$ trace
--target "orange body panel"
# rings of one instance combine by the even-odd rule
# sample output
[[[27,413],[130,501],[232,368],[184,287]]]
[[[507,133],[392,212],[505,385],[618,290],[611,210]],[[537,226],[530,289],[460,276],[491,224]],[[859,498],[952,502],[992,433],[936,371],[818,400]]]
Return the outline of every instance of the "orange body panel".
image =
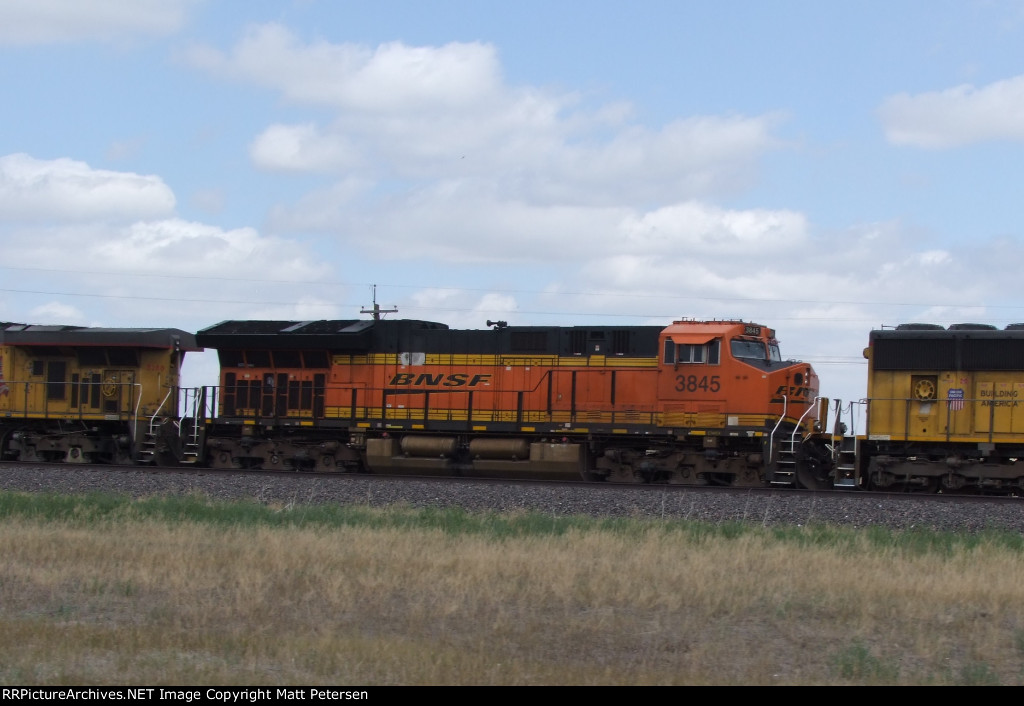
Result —
[[[493,330],[451,330],[440,323],[401,321],[225,322],[197,335],[200,344],[219,350],[222,366],[218,417],[211,431],[214,465],[251,468],[288,467],[399,472],[516,475],[571,475],[600,479],[755,485],[796,483],[798,457],[823,447],[797,442],[817,433],[818,378],[809,364],[781,360],[773,329],[741,321],[676,321],[666,327],[498,327]],[[801,483],[814,486],[823,483],[829,469],[825,456]]]
[[[223,368],[221,383],[230,401],[224,413],[267,418],[315,419],[321,417],[380,425],[414,423],[417,429],[434,421],[529,426],[545,424],[571,428],[585,424],[624,425],[670,428],[765,426],[782,417],[815,421],[813,402],[818,393],[818,379],[810,365],[780,360],[773,330],[750,323],[675,321],[658,336],[657,351],[641,356],[526,354],[513,353],[461,355],[414,350],[358,355],[331,355],[329,370],[246,367],[241,370]]]

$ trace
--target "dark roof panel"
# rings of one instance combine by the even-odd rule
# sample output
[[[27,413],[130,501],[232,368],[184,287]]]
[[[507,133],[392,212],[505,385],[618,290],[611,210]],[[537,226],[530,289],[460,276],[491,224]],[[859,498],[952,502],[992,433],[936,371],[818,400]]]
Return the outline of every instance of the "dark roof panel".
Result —
[[[8,323],[0,327],[0,345],[19,346],[105,346],[155,348],[175,348],[185,351],[200,351],[194,334],[177,329],[167,328],[120,328],[86,327],[66,325],[29,325]]]
[[[1024,370],[1024,330],[1016,329],[1001,330],[987,325],[954,325],[947,330],[937,329],[919,329],[875,330],[870,332],[869,340],[872,350],[872,370],[922,371],[949,371]]]
[[[663,326],[630,326],[608,327],[510,326],[482,329],[452,329],[441,323],[417,320],[362,320],[332,321],[226,321],[197,332],[197,343],[207,348],[222,350],[271,350],[320,349],[342,354],[421,352],[432,353],[470,354],[485,353],[575,355],[598,353],[631,356],[655,356],[658,350],[658,336]]]
[[[434,322],[414,320],[350,320],[291,321],[232,320],[223,322],[199,331],[196,335],[197,341],[205,347],[217,349],[284,349],[303,349],[318,348],[343,353],[355,353],[374,349],[377,341],[385,339],[394,340],[406,336],[408,332],[428,330],[447,330],[447,325]]]

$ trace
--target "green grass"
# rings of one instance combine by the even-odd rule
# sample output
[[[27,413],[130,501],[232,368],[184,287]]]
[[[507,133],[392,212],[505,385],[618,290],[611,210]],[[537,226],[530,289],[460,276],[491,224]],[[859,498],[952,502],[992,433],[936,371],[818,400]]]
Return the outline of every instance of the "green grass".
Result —
[[[1000,531],[956,533],[829,526],[766,527],[758,523],[574,516],[535,512],[470,512],[462,509],[218,502],[200,495],[143,498],[97,494],[73,496],[0,492],[0,663],[0,684],[68,684],[141,683],[270,684],[349,683],[372,684],[618,684],[963,685],[1024,684],[1024,557],[1019,534]]]
[[[997,529],[969,533],[943,532],[919,529],[899,530],[876,526],[859,529],[813,523],[794,527],[764,527],[759,524],[734,521],[711,523],[691,520],[576,516],[559,516],[538,512],[473,512],[458,508],[412,508],[405,506],[379,508],[357,505],[278,505],[249,501],[215,501],[201,495],[157,496],[142,499],[110,494],[63,495],[46,493],[0,492],[0,518],[11,517],[82,524],[108,521],[139,520],[184,521],[222,527],[257,527],[324,528],[359,527],[378,529],[435,530],[454,535],[477,535],[493,539],[562,536],[569,532],[600,532],[622,537],[639,536],[652,532],[679,533],[692,542],[760,536],[801,547],[827,547],[840,552],[863,552],[865,547],[898,551],[903,555],[951,555],[984,546],[1024,552],[1024,535]]]

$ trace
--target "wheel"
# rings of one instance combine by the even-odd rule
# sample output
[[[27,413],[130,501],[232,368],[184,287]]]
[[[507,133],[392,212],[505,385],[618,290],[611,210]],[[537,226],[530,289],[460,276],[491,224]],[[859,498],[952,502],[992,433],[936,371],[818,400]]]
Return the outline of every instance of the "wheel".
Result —
[[[939,486],[939,477],[922,477],[920,478],[915,478],[914,482],[905,484],[905,491],[911,493],[926,493],[930,494],[938,492]]]
[[[828,449],[815,444],[808,444],[803,446],[797,456],[795,465],[796,483],[798,487],[814,490],[824,490],[833,488],[833,480],[832,476],[833,464]]]
[[[10,439],[15,430],[11,428],[0,430],[0,460],[13,460],[17,458],[18,454],[16,451],[11,451],[9,444]]]
[[[814,490],[822,490],[831,489],[833,485],[828,466],[817,459],[809,457],[798,461],[796,467],[796,477],[798,486],[804,488]]]

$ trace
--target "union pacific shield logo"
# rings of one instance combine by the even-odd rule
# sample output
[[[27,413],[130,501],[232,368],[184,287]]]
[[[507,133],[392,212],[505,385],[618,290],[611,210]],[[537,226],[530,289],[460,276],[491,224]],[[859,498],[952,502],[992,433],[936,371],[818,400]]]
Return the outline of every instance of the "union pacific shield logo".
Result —
[[[949,410],[953,411],[963,410],[964,406],[964,390],[961,388],[951,388],[948,393]]]

